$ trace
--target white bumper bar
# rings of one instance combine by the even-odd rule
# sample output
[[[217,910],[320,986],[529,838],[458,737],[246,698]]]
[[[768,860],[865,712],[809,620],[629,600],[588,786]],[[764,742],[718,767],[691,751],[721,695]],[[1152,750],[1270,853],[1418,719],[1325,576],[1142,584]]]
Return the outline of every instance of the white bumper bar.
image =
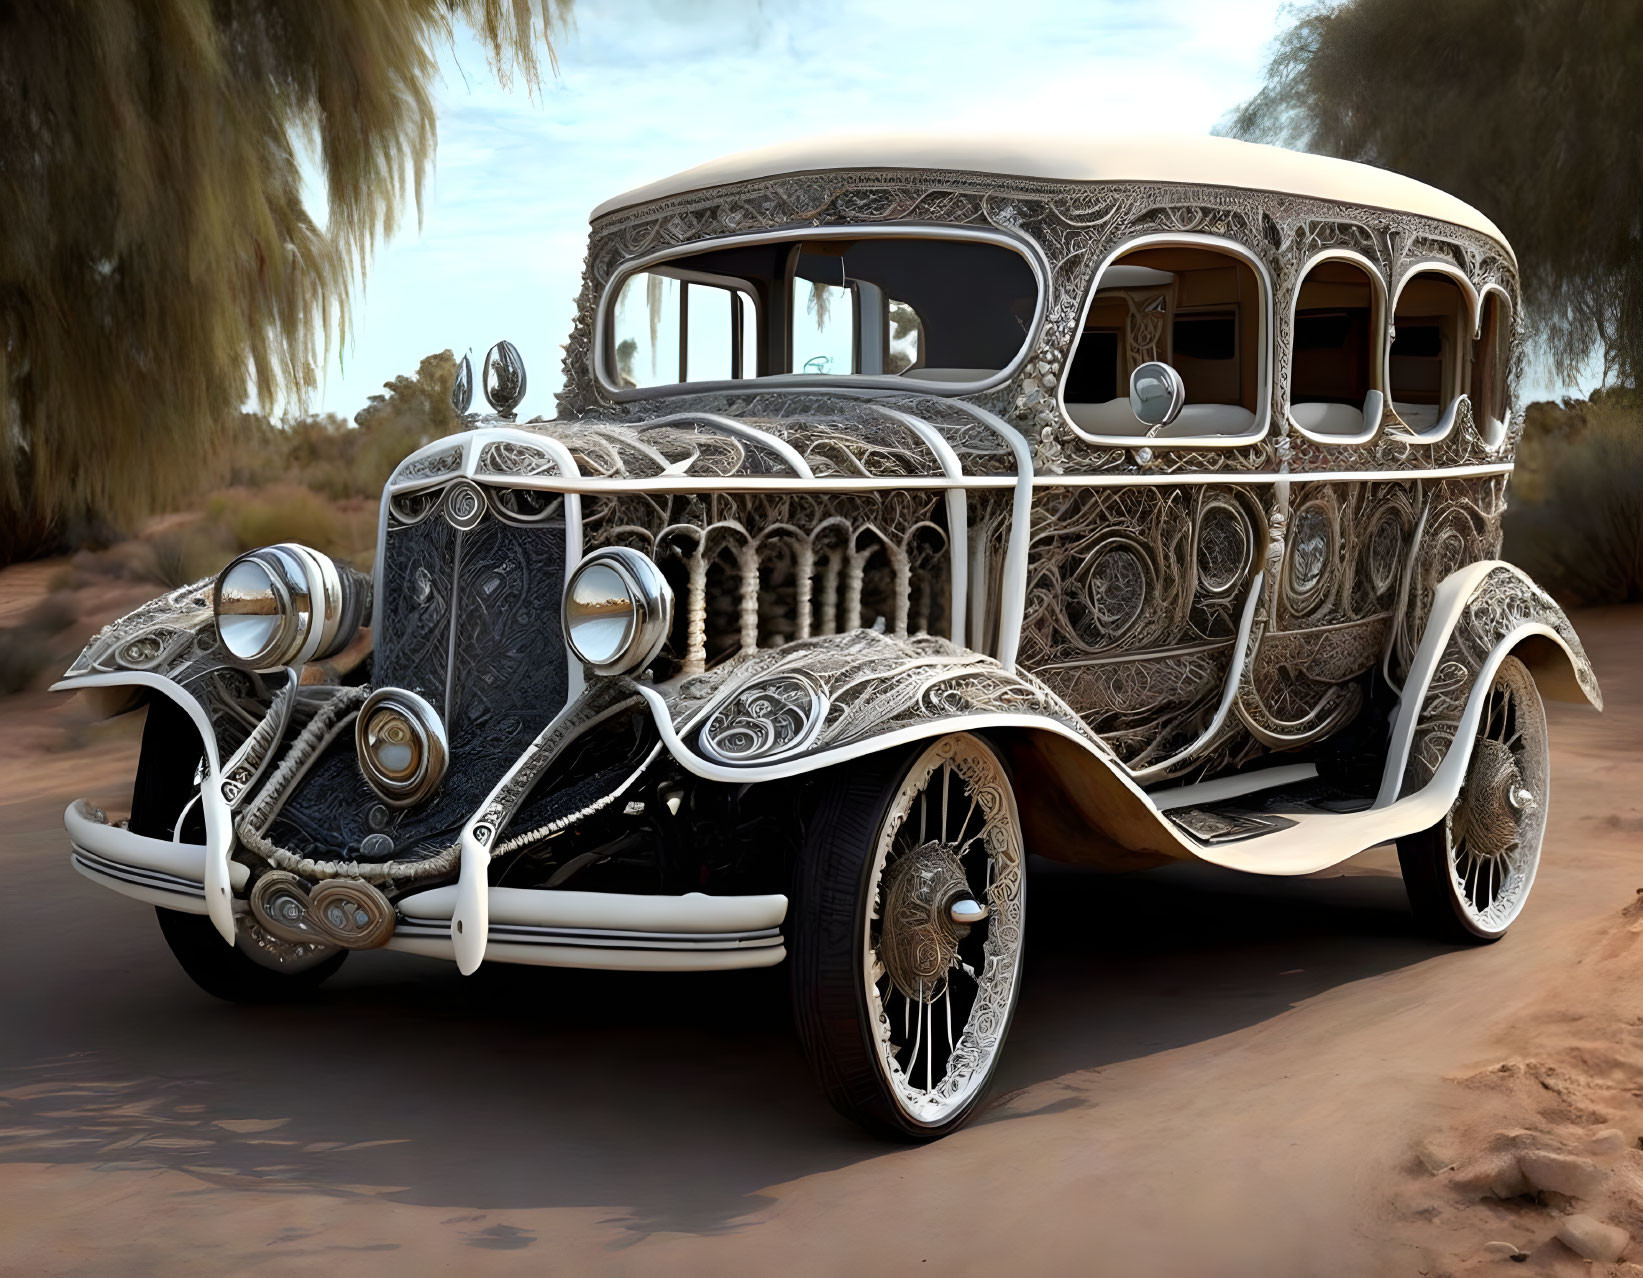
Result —
[[[486,953],[490,960],[535,965],[631,970],[719,970],[774,966],[786,957],[780,930],[789,903],[785,896],[638,895],[497,887],[489,889],[489,940]],[[98,819],[90,805],[79,799],[64,813],[74,868],[87,878],[135,900],[185,912],[207,914],[205,885],[206,847],[146,837]],[[431,957],[454,959],[451,932],[457,888],[441,886],[399,900],[399,921],[388,948]],[[243,892],[250,876],[246,865],[229,861],[229,877],[235,892]]]
[[[64,823],[72,848],[71,865],[88,879],[146,903],[197,914],[209,913],[204,883],[207,851],[204,845],[178,843],[140,835],[102,820],[85,800],[76,800],[65,812]],[[246,866],[230,861],[229,882],[236,892],[243,890],[250,876]]]
[[[786,956],[779,928],[787,911],[788,899],[780,894],[722,897],[693,893],[680,896],[622,894],[494,887],[488,890],[489,928],[485,954],[489,960],[535,965],[630,970],[718,970],[774,966]],[[388,948],[434,957],[455,958],[451,928],[457,900],[456,887],[440,887],[409,896],[397,903],[402,918]]]

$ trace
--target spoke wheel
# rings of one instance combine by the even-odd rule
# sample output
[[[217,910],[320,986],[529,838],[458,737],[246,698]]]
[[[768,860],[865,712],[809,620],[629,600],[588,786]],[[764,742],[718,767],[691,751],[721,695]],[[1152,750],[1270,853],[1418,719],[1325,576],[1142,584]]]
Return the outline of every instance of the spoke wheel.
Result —
[[[1509,656],[1501,663],[1488,690],[1461,791],[1441,823],[1397,843],[1410,901],[1422,926],[1441,939],[1464,943],[1490,942],[1502,936],[1523,909],[1538,871],[1549,796],[1549,747],[1544,709],[1531,673],[1518,659]]]
[[[995,1067],[1016,1001],[1021,955],[1024,894],[1024,856],[1013,792],[1001,761],[984,740],[958,733],[928,745],[897,769],[878,762],[842,773],[824,798],[801,862],[791,974],[801,1039],[828,1096],[843,1113],[873,1129],[904,1139],[925,1140],[951,1132],[973,1112]]]

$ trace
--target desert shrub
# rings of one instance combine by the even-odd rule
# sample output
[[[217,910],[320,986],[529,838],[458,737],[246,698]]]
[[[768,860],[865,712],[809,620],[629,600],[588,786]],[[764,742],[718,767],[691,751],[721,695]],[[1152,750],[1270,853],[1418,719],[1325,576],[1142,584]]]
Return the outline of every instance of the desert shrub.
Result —
[[[1581,605],[1643,602],[1643,398],[1630,391],[1599,392],[1588,401],[1565,401],[1564,406],[1534,405],[1530,410],[1505,520],[1505,554],[1566,603]]]
[[[55,591],[39,601],[17,625],[0,628],[0,696],[16,693],[31,687],[45,670],[58,664],[59,658],[51,639],[73,625],[78,619],[78,613],[71,596],[64,592]]]
[[[449,350],[423,358],[415,375],[395,377],[355,415],[354,424],[335,414],[304,416],[276,425],[258,413],[240,413],[215,457],[203,487],[301,486],[336,502],[351,498],[377,498],[393,467],[408,454],[437,437],[460,430],[462,424],[449,400],[457,366]]]
[[[220,526],[205,520],[180,528],[168,529],[145,539],[141,544],[146,556],[143,566],[143,575],[168,589],[174,589],[216,574],[236,552],[228,537]]]
[[[26,615],[23,624],[46,636],[56,635],[69,628],[78,620],[79,614],[72,595],[64,591],[54,591],[40,600]]]
[[[8,695],[28,689],[53,662],[53,652],[45,636],[29,625],[0,628],[0,696]]]
[[[215,494],[207,503],[206,520],[227,530],[236,552],[285,541],[296,541],[327,553],[342,549],[342,523],[331,504],[308,488],[292,485],[280,485],[250,492],[240,491]]]

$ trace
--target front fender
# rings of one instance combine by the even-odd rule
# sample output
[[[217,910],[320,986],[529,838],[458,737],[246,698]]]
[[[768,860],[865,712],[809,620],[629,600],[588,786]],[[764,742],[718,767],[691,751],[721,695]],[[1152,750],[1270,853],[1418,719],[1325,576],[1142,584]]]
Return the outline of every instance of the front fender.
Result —
[[[227,661],[221,649],[211,601],[212,579],[208,578],[166,593],[112,622],[91,639],[52,690],[81,692],[95,711],[106,717],[134,709],[155,693],[179,703],[199,730],[209,772],[227,803],[239,801],[266,762],[293,702],[297,673],[288,669],[268,678],[241,670]]]
[[[867,629],[810,639],[738,657],[707,673],[661,687],[633,685],[648,703],[665,746],[682,767],[703,779],[737,784],[787,779],[912,742],[959,731],[983,731],[1002,749],[1017,775],[1029,848],[1042,855],[1114,869],[1129,869],[1193,855],[1191,847],[1160,814],[1106,746],[1061,699],[1028,673],[1008,670],[997,660],[931,636],[898,638]]]
[[[205,759],[200,794],[206,834],[205,893],[207,912],[226,942],[234,943],[230,858],[233,842],[232,810],[267,764],[294,705],[298,673],[289,670],[273,689],[260,677],[231,666],[221,653],[211,602],[210,578],[172,591],[119,618],[94,636],[52,690],[84,692],[95,709],[108,716],[132,709],[154,694],[168,696],[186,711],[199,733]]]
[[[651,705],[664,741],[682,766],[706,778],[747,782],[787,778],[925,737],[980,727],[1035,723],[1078,738],[1094,753],[1111,758],[1110,752],[1061,699],[1027,673],[1007,670],[998,660],[932,636],[896,637],[870,630],[801,640],[737,657],[710,671],[660,688],[634,685]]]
[[[1561,607],[1522,570],[1504,561],[1490,560],[1471,564],[1446,577],[1435,593],[1429,619],[1400,696],[1377,805],[1422,791],[1434,779],[1456,739],[1475,688],[1488,685],[1502,660],[1515,652],[1534,670],[1543,694],[1563,699],[1584,699],[1601,711],[1602,694],[1587,654]]]

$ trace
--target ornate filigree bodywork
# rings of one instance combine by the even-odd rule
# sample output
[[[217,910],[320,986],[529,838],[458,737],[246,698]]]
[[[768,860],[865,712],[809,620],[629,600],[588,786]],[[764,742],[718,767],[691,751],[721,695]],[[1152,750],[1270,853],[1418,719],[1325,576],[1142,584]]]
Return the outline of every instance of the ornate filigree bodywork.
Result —
[[[1399,621],[1387,659],[1387,676],[1397,687],[1402,685],[1429,619],[1434,593],[1443,580],[1465,565],[1499,557],[1501,542],[1501,517],[1506,507],[1506,478],[1502,476],[1479,480],[1447,479],[1420,485],[1416,525],[1409,541],[1399,599]]]
[[[1256,551],[1266,541],[1266,513],[1260,492],[1249,488],[1199,487],[1048,488],[1037,493],[1020,659],[1079,712],[1129,766],[1141,768],[1173,752],[1205,729],[1230,671],[1236,637]]]
[[[697,674],[730,655],[867,626],[898,636],[919,633],[949,634],[952,562],[943,497],[937,489],[849,494],[649,494],[585,500],[583,533],[591,544],[629,546],[654,558],[672,580],[682,606],[679,629],[665,651],[661,673]]]
[[[1353,469],[1420,469],[1494,460],[1511,451],[1486,440],[1467,411],[1443,440],[1422,440],[1388,430],[1368,447],[1336,444],[1296,436],[1285,458],[1275,444],[1286,437],[1292,327],[1289,306],[1305,264],[1324,251],[1345,249],[1369,259],[1384,280],[1395,281],[1429,263],[1459,268],[1480,292],[1491,286],[1505,290],[1517,322],[1517,268],[1503,246],[1471,230],[1415,215],[1296,196],[1221,187],[1111,182],[1062,182],[936,170],[857,170],[772,177],[690,193],[609,213],[594,225],[575,328],[565,350],[562,417],[612,413],[617,402],[593,375],[592,343],[596,308],[617,271],[633,258],[724,236],[816,225],[928,224],[1000,231],[1036,248],[1049,267],[1043,322],[1022,364],[1007,382],[971,397],[1034,440],[1039,473],[1070,474],[1133,468],[1133,450],[1090,443],[1076,434],[1054,395],[1082,322],[1084,299],[1102,262],[1124,242],[1148,235],[1205,235],[1230,241],[1255,257],[1272,279],[1274,302],[1271,436],[1229,448],[1174,447],[1166,440],[1149,441],[1152,473],[1269,471],[1283,459],[1293,472]]]
[[[224,797],[232,803],[266,762],[274,726],[252,740],[255,729],[289,709],[289,700],[278,701],[266,680],[229,664],[220,644],[211,603],[212,580],[206,579],[169,592],[108,625],[94,636],[65,673],[65,681],[88,676],[113,676],[136,672],[168,681],[201,706],[210,722],[218,757],[224,764]],[[274,683],[283,686],[283,676]]]
[[[676,728],[683,735],[701,722],[703,753],[748,764],[817,755],[937,721],[1008,713],[1054,721],[1098,749],[1105,750],[1072,708],[1039,681],[1023,672],[1007,674],[994,661],[935,636],[895,637],[866,629],[842,636],[803,641],[738,657],[701,676],[684,680],[663,692]],[[788,707],[768,730],[752,722],[766,703]],[[815,702],[799,714],[800,689]],[[758,753],[756,743],[764,743],[773,754]]]
[[[1370,441],[1341,444],[1302,433],[1289,419],[1293,306],[1307,265],[1334,251],[1357,255],[1389,288],[1433,263],[1460,272],[1477,295],[1496,288],[1517,308],[1517,271],[1506,248],[1476,231],[1419,216],[1286,194],[1186,184],[1052,181],[948,171],[872,169],[757,179],[620,209],[595,222],[556,422],[467,418],[471,433],[425,447],[395,470],[385,502],[373,684],[420,692],[445,718],[455,764],[437,799],[411,812],[387,812],[363,784],[344,726],[356,692],[345,688],[316,711],[291,688],[278,694],[216,660],[202,586],[168,596],[88,647],[84,668],[153,669],[186,685],[222,724],[225,796],[245,806],[241,842],[255,855],[300,874],[406,885],[454,873],[463,830],[483,848],[514,848],[610,802],[639,776],[511,825],[567,744],[635,687],[588,682],[566,667],[558,611],[566,561],[601,546],[630,546],[659,563],[677,598],[674,631],[644,676],[665,701],[674,729],[716,767],[791,766],[936,722],[1016,713],[1058,725],[1142,784],[1225,773],[1270,752],[1309,749],[1394,695],[1408,677],[1440,583],[1459,567],[1497,554],[1507,468],[1521,423],[1492,439],[1462,396],[1443,436],[1416,437],[1391,416]],[[734,236],[812,226],[975,228],[1016,240],[1042,277],[1040,306],[1018,361],[979,391],[953,393],[751,380],[726,390],[616,393],[595,374],[596,311],[613,279],[637,260]],[[1262,434],[1225,443],[1103,440],[1073,428],[1059,397],[1097,272],[1130,242],[1225,241],[1250,257],[1268,286]],[[1125,294],[1142,319],[1125,332],[1135,359],[1160,353],[1152,285]],[[1440,756],[1447,703],[1431,702],[1409,763],[1416,770]]]

